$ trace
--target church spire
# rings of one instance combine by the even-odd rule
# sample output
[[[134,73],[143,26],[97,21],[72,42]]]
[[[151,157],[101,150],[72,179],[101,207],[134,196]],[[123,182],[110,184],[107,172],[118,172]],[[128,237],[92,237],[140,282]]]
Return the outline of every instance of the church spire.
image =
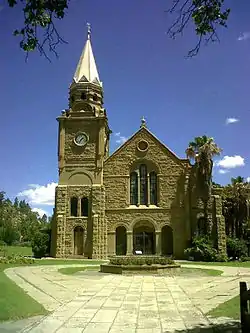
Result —
[[[87,82],[102,86],[102,84],[99,78],[95,60],[92,49],[91,42],[91,30],[90,25],[91,24],[87,23],[87,40],[78,63],[76,71],[74,75],[74,79],[75,83],[83,82]]]

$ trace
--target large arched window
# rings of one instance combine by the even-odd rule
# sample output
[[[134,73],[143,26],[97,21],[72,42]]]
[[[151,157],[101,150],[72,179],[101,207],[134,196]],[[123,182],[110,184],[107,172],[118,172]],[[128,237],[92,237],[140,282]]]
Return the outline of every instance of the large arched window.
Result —
[[[157,176],[155,172],[153,171],[151,171],[149,176],[150,182],[150,204],[155,205],[157,204]]]
[[[147,182],[147,166],[145,164],[141,164],[139,169],[140,179],[140,203],[141,205],[145,205],[148,204],[148,200],[147,199],[148,195]]]
[[[137,205],[138,203],[138,176],[136,172],[132,172],[130,176],[130,201],[131,205]]]
[[[77,213],[78,199],[76,197],[72,197],[70,201],[70,208],[71,216],[77,217]]]
[[[130,174],[130,205],[157,205],[158,197],[157,192],[158,194],[157,181],[157,173],[145,164],[142,164]]]
[[[81,199],[81,216],[83,216],[87,217],[88,215],[88,198],[85,197]]]

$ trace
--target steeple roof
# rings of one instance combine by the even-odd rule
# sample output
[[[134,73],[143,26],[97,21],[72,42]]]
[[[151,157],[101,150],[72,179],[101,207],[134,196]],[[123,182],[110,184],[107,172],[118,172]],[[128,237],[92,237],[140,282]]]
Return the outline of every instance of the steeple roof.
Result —
[[[90,26],[91,25],[87,24],[88,29],[87,40],[86,42],[79,61],[77,67],[76,71],[73,78],[76,83],[81,82],[88,82],[102,86],[97,69],[95,60],[92,49],[91,42],[91,33]]]

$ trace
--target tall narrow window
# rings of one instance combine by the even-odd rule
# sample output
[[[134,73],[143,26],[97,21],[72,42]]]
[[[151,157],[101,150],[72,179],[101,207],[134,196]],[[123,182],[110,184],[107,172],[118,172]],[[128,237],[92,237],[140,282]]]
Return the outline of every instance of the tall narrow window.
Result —
[[[74,198],[71,198],[70,205],[71,216],[77,217],[77,211],[78,199],[76,197],[72,197]]]
[[[147,168],[145,164],[141,164],[143,165],[140,165],[140,204],[142,205],[146,205],[148,203],[147,196],[148,191],[147,188]]]
[[[81,199],[81,216],[86,216],[87,218],[88,214],[88,198],[85,197]]]
[[[155,172],[154,171],[150,173],[150,204],[153,205],[157,205],[157,176]]]
[[[138,203],[138,177],[136,172],[132,172],[130,176],[130,204],[133,205],[137,205]]]

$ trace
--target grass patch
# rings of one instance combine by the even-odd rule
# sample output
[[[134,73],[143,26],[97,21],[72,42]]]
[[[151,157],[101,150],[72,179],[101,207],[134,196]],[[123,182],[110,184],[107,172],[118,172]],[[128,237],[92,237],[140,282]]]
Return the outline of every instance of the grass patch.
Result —
[[[61,273],[66,275],[70,275],[75,274],[75,273],[84,271],[89,270],[99,271],[99,268],[95,266],[93,267],[89,266],[87,267],[72,267],[62,268],[58,270]]]
[[[196,265],[219,266],[239,267],[243,267],[250,268],[250,261],[240,262],[236,261],[224,262],[203,262],[193,261],[189,261],[187,262],[179,262],[180,264],[185,265]],[[175,261],[178,262],[178,260]]]
[[[80,260],[82,259],[35,259],[35,264],[33,265],[67,265],[80,264],[85,265],[85,264],[89,266],[94,265],[98,265],[102,263],[104,263],[104,261],[100,261],[84,259]]]
[[[13,246],[0,246],[0,257],[2,252],[3,253],[6,255],[19,254],[23,256],[32,256],[33,254],[32,249],[31,247]]]
[[[17,265],[4,264],[0,264],[0,321],[11,320],[9,319],[16,320],[38,315],[43,315],[48,313],[44,307],[29,296],[19,287],[3,273],[4,270],[10,267],[14,267]]]
[[[237,296],[221,304],[209,312],[208,314],[214,317],[227,317],[239,320],[240,316],[240,296]]]
[[[192,268],[181,267],[181,268],[178,274],[177,272],[176,275],[190,275],[195,276],[193,275],[204,276],[219,276],[224,272],[219,270],[214,269],[210,269]]]

